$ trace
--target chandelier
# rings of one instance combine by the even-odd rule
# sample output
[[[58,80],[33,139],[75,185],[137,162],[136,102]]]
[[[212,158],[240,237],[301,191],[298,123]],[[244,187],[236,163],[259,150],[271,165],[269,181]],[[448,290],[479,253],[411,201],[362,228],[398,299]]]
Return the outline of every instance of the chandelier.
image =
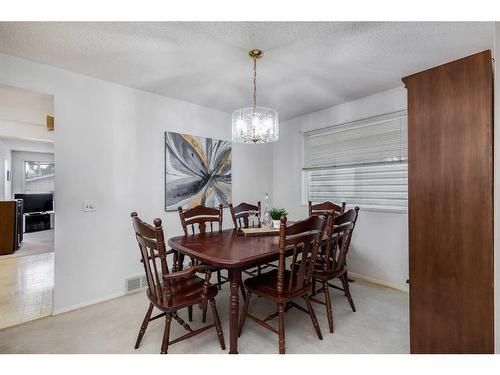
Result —
[[[272,108],[264,107],[258,107],[256,104],[256,66],[257,60],[263,56],[263,52],[258,49],[253,49],[249,51],[249,55],[253,60],[253,107],[247,107],[236,110],[232,114],[232,140],[237,143],[254,144],[261,144],[276,141],[279,136],[279,119],[278,112]]]

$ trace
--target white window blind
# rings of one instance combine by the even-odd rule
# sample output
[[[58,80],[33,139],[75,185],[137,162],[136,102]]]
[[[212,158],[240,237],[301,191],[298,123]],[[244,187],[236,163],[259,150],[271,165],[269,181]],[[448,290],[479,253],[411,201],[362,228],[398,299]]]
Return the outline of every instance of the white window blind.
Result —
[[[406,110],[330,127],[304,134],[304,162],[303,169],[306,179],[305,184],[308,200],[315,202],[331,201],[337,203],[345,201],[350,205],[358,205],[365,208],[407,210],[407,115]]]

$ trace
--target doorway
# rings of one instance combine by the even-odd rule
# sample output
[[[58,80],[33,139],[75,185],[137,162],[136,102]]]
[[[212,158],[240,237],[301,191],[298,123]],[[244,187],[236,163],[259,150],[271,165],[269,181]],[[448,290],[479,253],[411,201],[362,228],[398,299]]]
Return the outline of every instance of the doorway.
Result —
[[[2,226],[8,230],[2,232],[0,243],[0,329],[52,315],[53,306],[55,214],[54,200],[55,190],[54,137],[53,125],[53,96],[8,86],[0,86],[0,215],[3,221]]]

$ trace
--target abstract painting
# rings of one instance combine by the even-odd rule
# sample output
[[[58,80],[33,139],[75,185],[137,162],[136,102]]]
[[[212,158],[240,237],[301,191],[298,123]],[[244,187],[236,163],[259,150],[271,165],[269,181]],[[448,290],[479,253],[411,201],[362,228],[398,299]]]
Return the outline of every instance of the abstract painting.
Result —
[[[175,211],[180,205],[184,209],[202,205],[209,207],[217,207],[221,203],[226,207],[231,200],[231,142],[194,136],[172,132],[165,132],[165,211]]]

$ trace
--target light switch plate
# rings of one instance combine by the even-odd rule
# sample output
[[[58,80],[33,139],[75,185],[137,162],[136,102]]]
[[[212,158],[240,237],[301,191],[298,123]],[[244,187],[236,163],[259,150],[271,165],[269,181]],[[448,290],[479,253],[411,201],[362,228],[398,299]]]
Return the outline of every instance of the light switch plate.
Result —
[[[86,212],[91,212],[96,211],[96,201],[94,200],[84,200],[83,203],[83,211]]]

